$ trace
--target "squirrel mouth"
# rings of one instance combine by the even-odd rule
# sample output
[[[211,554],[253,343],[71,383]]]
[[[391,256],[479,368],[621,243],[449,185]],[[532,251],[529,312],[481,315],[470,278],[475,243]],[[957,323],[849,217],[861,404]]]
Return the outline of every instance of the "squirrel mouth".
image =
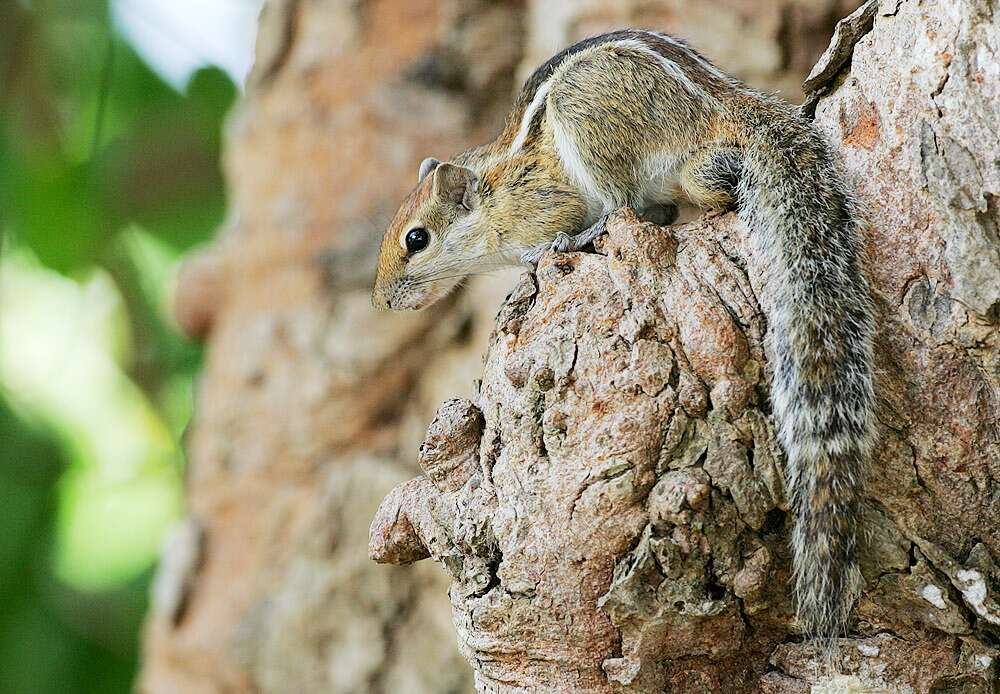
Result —
[[[416,287],[405,281],[399,285],[388,299],[387,303],[390,310],[397,311],[415,311],[424,309],[435,303],[446,296],[460,283],[461,279],[449,279],[443,281],[427,283]]]
[[[405,285],[398,288],[389,298],[387,302],[389,310],[398,311],[411,311],[420,310],[432,304],[439,297],[435,297],[434,286],[428,286],[417,288]]]

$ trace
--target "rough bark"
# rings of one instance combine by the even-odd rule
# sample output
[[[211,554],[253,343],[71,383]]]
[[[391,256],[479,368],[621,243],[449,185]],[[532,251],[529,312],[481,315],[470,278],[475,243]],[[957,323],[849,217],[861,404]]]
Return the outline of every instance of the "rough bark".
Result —
[[[781,461],[766,410],[767,363],[759,347],[765,324],[755,298],[764,290],[737,223],[727,218],[665,230],[640,224],[626,212],[617,219],[599,253],[546,259],[535,282],[524,278],[493,321],[511,279],[479,279],[449,301],[417,315],[375,314],[367,301],[380,228],[412,181],[421,157],[448,154],[493,136],[519,75],[564,44],[610,25],[651,25],[683,35],[756,86],[789,88],[806,72],[847,4],[835,0],[506,2],[270,0],[264,9],[253,84],[230,129],[227,165],[233,212],[227,234],[183,272],[176,301],[180,324],[208,340],[208,358],[189,444],[189,517],[167,546],[148,626],[142,692],[467,692],[474,671],[483,690],[512,692],[536,686],[567,691],[805,691],[809,652],[790,635]],[[997,194],[996,3],[932,5],[913,1],[885,4],[815,110],[872,209],[873,278],[879,293],[883,436],[866,521],[871,530],[860,638],[840,650],[849,670],[889,688],[907,680],[914,691],[993,691],[997,637],[997,438]],[[368,525],[384,496],[371,539],[379,558],[400,564],[432,555],[446,566],[381,567],[367,560]],[[465,395],[443,406],[417,454],[438,402]]]
[[[871,212],[867,240],[879,310],[880,444],[871,469],[861,554],[866,584],[854,636],[839,641],[833,679],[825,677],[811,645],[795,639],[788,589],[787,510],[782,480],[782,457],[767,409],[768,366],[760,344],[766,324],[756,297],[768,296],[765,270],[753,258],[744,227],[731,217],[662,230],[623,212],[612,221],[595,254],[547,255],[534,278],[524,277],[497,317],[480,391],[473,400],[446,402],[432,426],[420,459],[425,475],[399,487],[385,499],[372,527],[372,557],[398,564],[428,553],[452,575],[451,600],[460,643],[475,672],[479,691],[802,692],[811,684],[826,691],[995,692],[1000,621],[1000,458],[998,369],[1000,289],[997,194],[1000,189],[1000,51],[1000,16],[995,3],[938,4],[899,2],[868,5],[847,23],[813,83],[830,94],[810,104]]]

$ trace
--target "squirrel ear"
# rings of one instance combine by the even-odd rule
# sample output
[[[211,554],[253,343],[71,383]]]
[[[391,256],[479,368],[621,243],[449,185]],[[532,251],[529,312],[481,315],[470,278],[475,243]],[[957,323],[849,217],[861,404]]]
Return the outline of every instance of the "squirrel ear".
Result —
[[[479,203],[479,179],[473,170],[465,167],[445,163],[437,167],[434,171],[434,194],[461,206],[470,211],[474,210]]]
[[[471,211],[479,204],[478,178],[474,172],[469,168],[448,163],[442,163],[434,170],[434,191],[436,195],[464,208]]]
[[[441,162],[433,158],[429,157],[424,159],[420,165],[418,175],[418,183],[424,179],[428,174],[439,166]]]

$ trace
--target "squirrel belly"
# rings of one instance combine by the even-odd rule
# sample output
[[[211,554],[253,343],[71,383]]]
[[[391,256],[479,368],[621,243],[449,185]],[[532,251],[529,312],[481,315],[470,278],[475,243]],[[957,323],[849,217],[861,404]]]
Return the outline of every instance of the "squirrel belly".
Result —
[[[424,161],[416,189],[407,197],[384,236],[372,302],[385,309],[421,308],[441,298],[466,276],[536,256],[544,249],[577,250],[601,231],[602,216],[625,205],[641,211],[685,199],[704,209],[734,205],[749,230],[754,257],[768,283],[763,307],[769,322],[767,348],[774,372],[770,397],[787,461],[786,484],[794,518],[792,540],[797,618],[804,633],[828,641],[845,632],[859,584],[856,541],[864,474],[872,446],[874,418],[872,372],[873,307],[863,265],[859,212],[821,135],[789,105],[759,93],[728,76],[683,42],[655,32],[623,30],[587,39],[559,53],[536,70],[523,87],[500,135],[492,142],[455,156],[450,162]]]

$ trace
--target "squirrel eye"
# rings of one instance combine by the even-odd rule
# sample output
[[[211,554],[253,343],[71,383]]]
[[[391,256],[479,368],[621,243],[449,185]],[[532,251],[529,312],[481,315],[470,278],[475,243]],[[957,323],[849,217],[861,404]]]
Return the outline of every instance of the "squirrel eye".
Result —
[[[423,228],[413,228],[406,234],[405,241],[407,251],[412,254],[420,251],[426,248],[430,240],[430,236],[427,230]]]

